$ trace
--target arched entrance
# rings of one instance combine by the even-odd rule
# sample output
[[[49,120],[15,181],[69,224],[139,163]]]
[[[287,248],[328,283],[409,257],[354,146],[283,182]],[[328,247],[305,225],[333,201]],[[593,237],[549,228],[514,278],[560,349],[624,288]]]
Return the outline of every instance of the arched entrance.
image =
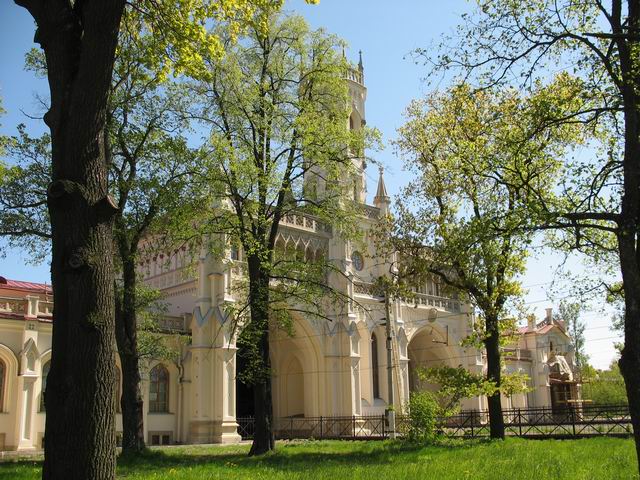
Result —
[[[305,412],[305,401],[304,378],[304,373],[302,365],[296,356],[291,356],[287,366],[284,371],[282,380],[284,384],[283,393],[284,391],[283,406],[283,417],[303,417]]]
[[[322,412],[324,389],[322,388],[323,380],[320,374],[321,366],[319,360],[319,346],[317,342],[317,334],[303,316],[293,315],[293,320],[292,330],[278,330],[271,336],[271,357],[273,369],[274,415],[282,418],[286,417],[319,416]]]
[[[419,370],[446,365],[451,365],[451,357],[450,350],[447,344],[447,338],[446,331],[442,332],[434,326],[426,326],[414,334],[409,342],[407,351],[409,360],[409,388],[411,392],[416,391],[435,391],[438,386],[430,383],[419,378]]]

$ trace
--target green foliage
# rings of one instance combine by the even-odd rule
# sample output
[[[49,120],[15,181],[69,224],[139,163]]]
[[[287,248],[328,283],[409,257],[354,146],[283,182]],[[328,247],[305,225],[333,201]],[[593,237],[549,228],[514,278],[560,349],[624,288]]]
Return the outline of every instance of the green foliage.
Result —
[[[628,400],[624,380],[619,369],[618,362],[614,360],[607,370],[597,370],[587,364],[583,371],[583,378],[582,397],[587,400],[591,400],[595,404],[604,405],[623,404],[627,404]]]
[[[462,399],[480,396],[492,396],[498,391],[508,397],[518,393],[524,393],[532,390],[528,386],[530,379],[527,375],[521,372],[503,373],[501,377],[500,387],[494,382],[487,379],[481,374],[474,373],[463,367],[456,367],[441,366],[428,368],[418,368],[418,375],[420,380],[427,381],[438,386],[437,394],[442,408],[442,414],[452,414],[456,412]]]
[[[27,132],[25,126],[21,124],[18,128],[18,135],[5,139],[5,154],[15,161],[11,164],[0,160],[0,235],[5,238],[5,247],[14,248],[22,248],[28,252],[32,262],[37,263],[46,259],[50,251],[49,241],[50,235],[49,217],[46,205],[46,191],[51,173],[50,136],[46,134],[39,138],[33,138]]]
[[[135,288],[135,305],[137,328],[137,356],[141,361],[160,360],[166,360],[177,364],[182,353],[183,346],[189,343],[190,337],[181,333],[164,331],[160,326],[160,322],[167,312],[168,306],[164,300],[161,292],[142,283],[138,282]],[[120,297],[120,303],[124,293],[121,283],[117,283],[115,294]]]
[[[394,232],[399,240],[395,245],[414,254],[406,269],[439,276],[447,284],[468,294],[480,310],[482,316],[475,326],[482,331],[486,330],[484,321],[488,315],[505,323],[500,330],[507,331],[513,316],[506,316],[505,306],[523,294],[518,278],[523,272],[532,237],[523,230],[537,222],[535,206],[540,192],[562,170],[558,157],[579,138],[575,127],[558,128],[550,136],[535,133],[550,110],[566,111],[580,84],[566,75],[560,75],[552,85],[538,88],[531,96],[523,96],[513,90],[487,90],[475,93],[468,85],[460,84],[441,94],[434,94],[425,100],[413,102],[407,110],[407,122],[400,130],[396,147],[405,159],[407,168],[417,176],[405,189],[398,206],[398,222]],[[554,201],[550,194],[546,200]]]
[[[243,256],[245,280],[236,281],[233,294],[240,300],[234,305],[227,305],[227,312],[243,330],[238,342],[259,357],[260,349],[256,344],[269,326],[290,331],[292,311],[324,317],[329,302],[345,304],[347,298],[331,285],[331,277],[338,267],[322,257],[309,258],[305,249],[276,244],[280,222],[293,215],[305,216],[319,230],[339,232],[346,238],[355,236],[353,217],[363,210],[353,200],[353,182],[358,174],[355,163],[370,137],[370,130],[349,131],[350,104],[345,72],[349,66],[341,53],[342,40],[321,30],[312,31],[301,17],[286,17],[268,9],[259,9],[254,26],[238,34],[224,26],[215,31],[227,47],[223,59],[207,58],[208,75],[188,85],[197,102],[190,110],[209,132],[205,149],[207,182],[215,198],[215,208],[205,223],[211,234],[210,248],[218,260],[231,245],[239,246]],[[257,365],[265,359],[256,358],[249,373],[261,379],[270,374]]]
[[[563,169],[559,157],[582,140],[579,128],[568,124],[543,134],[539,131],[551,113],[570,112],[582,87],[581,81],[560,73],[549,86],[537,85],[530,95],[524,95],[514,89],[488,88],[478,91],[465,83],[456,84],[445,92],[435,93],[422,100],[412,102],[406,111],[407,123],[398,130],[399,137],[395,144],[413,178],[397,202],[397,218],[389,221],[386,236],[390,251],[401,251],[400,277],[409,282],[434,277],[449,287],[469,297],[478,314],[472,324],[472,333],[464,343],[487,348],[487,381],[494,383],[494,395],[501,386],[500,361],[498,345],[512,342],[509,332],[515,332],[517,321],[527,313],[521,300],[524,293],[520,281],[533,238],[528,229],[537,224],[544,214],[537,206],[539,202],[556,203],[557,199],[547,187]],[[481,387],[469,378],[458,379],[466,381],[453,386],[475,389]],[[517,382],[508,384],[510,389],[517,387]]]
[[[215,33],[215,26],[222,23],[226,24],[233,40],[237,39],[238,34],[247,30],[266,28],[264,17],[259,14],[263,11],[278,11],[283,5],[283,0],[143,0],[125,9],[123,21],[129,27],[129,33],[135,37],[144,37],[144,50],[140,59],[162,79],[166,79],[169,74],[176,76],[183,75],[193,78],[206,78],[210,73],[206,59],[223,58],[228,44]],[[304,0],[308,3],[318,3],[318,0]]]
[[[438,394],[443,401],[445,410],[453,411],[457,409],[461,400],[467,398],[484,395],[492,395],[497,389],[494,383],[485,379],[483,375],[470,372],[469,370],[461,367],[457,367],[439,366],[441,367],[421,368],[418,369],[418,375],[420,379],[438,385],[439,389]]]
[[[432,443],[440,437],[438,426],[439,421],[443,416],[443,410],[437,399],[431,392],[424,391],[418,392],[411,392],[409,402],[409,414],[410,424],[408,428],[407,437],[409,441],[423,444],[426,443]]]

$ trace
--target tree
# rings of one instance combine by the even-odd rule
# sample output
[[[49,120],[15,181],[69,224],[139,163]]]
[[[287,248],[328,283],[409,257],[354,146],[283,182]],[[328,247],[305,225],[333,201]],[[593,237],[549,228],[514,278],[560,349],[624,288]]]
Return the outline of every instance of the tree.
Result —
[[[500,395],[502,372],[500,345],[509,340],[507,333],[515,329],[515,321],[511,312],[523,292],[518,277],[523,273],[531,236],[521,230],[536,217],[525,207],[539,190],[535,187],[545,185],[560,167],[556,158],[575,136],[570,126],[544,135],[536,134],[538,119],[546,110],[564,108],[563,103],[570,102],[575,90],[574,81],[562,74],[551,87],[541,88],[528,97],[523,97],[513,90],[487,90],[474,93],[467,84],[456,85],[445,93],[432,95],[423,101],[414,101],[407,110],[407,123],[399,129],[396,145],[415,178],[404,190],[398,202],[397,222],[391,229],[391,246],[400,252],[406,276],[436,276],[448,287],[468,295],[479,313],[472,338],[485,348],[487,356],[487,380],[496,386],[494,393],[488,396],[491,438],[504,438],[504,431]]]
[[[51,367],[48,379],[45,458],[43,472],[44,479],[109,479],[115,476],[114,383],[114,296],[112,254],[112,225],[116,207],[108,195],[108,160],[105,142],[106,106],[116,51],[120,21],[126,4],[122,0],[71,2],[33,0],[16,0],[16,4],[27,9],[37,24],[35,40],[44,50],[52,104],[43,119],[51,130],[52,166],[47,202],[51,224],[52,254],[52,281],[55,304]],[[250,14],[252,4],[272,3],[271,0],[193,2],[186,9],[182,2],[148,0],[136,4],[136,11],[143,13],[152,25],[164,63],[174,66],[176,71],[198,72],[201,56],[221,52],[221,44],[208,32],[206,18],[232,18],[240,24],[244,15]]]
[[[565,123],[582,123],[594,136],[595,148],[587,154],[588,158],[569,170],[567,177],[559,186],[566,202],[563,206],[556,205],[542,206],[549,211],[543,228],[561,229],[566,235],[565,247],[586,252],[601,258],[607,256],[619,265],[624,291],[624,319],[625,341],[620,360],[620,367],[627,389],[638,459],[640,455],[640,244],[640,123],[638,119],[640,80],[638,75],[640,44],[640,6],[636,0],[586,0],[578,2],[570,0],[532,0],[524,4],[508,0],[480,0],[477,14],[466,18],[459,30],[458,41],[446,39],[437,59],[425,52],[437,72],[458,67],[466,77],[475,78],[480,86],[509,83],[519,88],[530,88],[535,79],[547,80],[550,72],[562,68],[575,72],[584,83],[582,102],[571,112],[548,116],[546,127],[549,131]]]
[[[45,457],[43,479],[109,479],[115,477],[114,380],[114,308],[112,250],[112,228],[115,209],[107,191],[108,168],[104,142],[106,101],[110,84],[119,24],[124,6],[124,1],[66,3],[20,0],[18,4],[28,9],[37,24],[36,41],[40,43],[46,56],[51,105],[44,118],[51,131],[52,167],[47,202],[51,224],[52,250],[52,281],[55,305],[51,363],[45,400],[47,405]]]
[[[109,192],[117,207],[114,222],[116,268],[118,279],[116,289],[116,339],[122,367],[122,392],[123,452],[127,454],[140,452],[144,447],[143,410],[137,334],[139,327],[137,319],[147,302],[138,303],[139,279],[138,261],[141,251],[147,257],[159,255],[175,246],[175,242],[196,236],[192,227],[202,206],[206,189],[199,185],[196,174],[198,153],[189,149],[182,135],[188,124],[176,113],[184,109],[185,97],[177,83],[167,81],[165,76],[149,67],[147,51],[152,40],[149,35],[141,35],[135,19],[125,14],[120,34],[119,49],[107,106],[107,138],[109,166]],[[9,141],[9,154],[17,162],[13,167],[4,166],[0,187],[2,194],[0,217],[0,233],[7,237],[10,245],[28,249],[34,261],[44,261],[50,250],[50,226],[46,206],[46,190],[51,164],[50,137],[46,134],[38,139],[31,139],[26,133],[23,126],[19,126],[19,136]],[[36,50],[27,54],[27,67],[40,75],[47,74],[44,59]]]
[[[211,62],[207,79],[194,85],[194,97],[204,100],[196,115],[211,129],[208,145],[210,166],[208,172],[213,191],[223,194],[213,218],[208,221],[215,244],[229,247],[235,243],[242,248],[247,268],[246,303],[240,302],[233,313],[241,330],[239,342],[250,350],[256,426],[251,455],[258,455],[274,449],[274,443],[269,348],[270,328],[287,326],[290,311],[311,311],[322,316],[324,300],[331,291],[331,272],[339,276],[339,266],[330,264],[326,259],[307,259],[303,252],[282,252],[275,249],[280,222],[289,214],[307,215],[320,229],[329,224],[334,231],[348,230],[354,205],[353,184],[356,174],[356,158],[363,148],[362,137],[348,128],[350,111],[345,77],[347,65],[339,50],[341,41],[320,31],[312,32],[300,17],[283,18],[271,9],[264,9],[255,16],[253,24],[235,45],[227,47],[227,55],[220,61]],[[223,30],[220,38],[228,38],[229,31]]]
[[[584,333],[586,326],[585,322],[580,320],[580,315],[582,308],[582,304],[575,302],[570,302],[563,299],[559,305],[559,311],[556,318],[565,322],[565,327],[573,341],[575,349],[575,358],[578,369],[581,370],[584,365],[587,365],[588,357],[584,351],[585,343],[585,337]]]
[[[120,287],[116,289],[116,339],[122,367],[122,396],[121,400],[123,428],[122,447],[125,454],[139,453],[144,449],[143,402],[141,387],[139,342],[138,337],[140,308],[149,302],[138,302],[140,275],[138,264],[140,257],[155,257],[173,249],[177,243],[193,241],[198,233],[194,231],[199,214],[207,204],[206,189],[198,180],[199,153],[189,148],[184,133],[189,125],[178,113],[185,109],[186,98],[178,82],[167,81],[166,77],[149,66],[147,53],[154,39],[149,35],[141,35],[135,17],[124,16],[123,23],[108,105],[107,126],[110,143],[110,189],[118,210],[115,216],[114,234]]]
[[[38,138],[32,138],[26,131],[24,125],[18,125],[18,136],[0,139],[6,146],[5,155],[13,160],[13,165],[0,161],[0,234],[6,242],[7,247],[25,249],[30,255],[33,263],[44,261],[49,257],[51,249],[51,233],[49,215],[46,205],[47,197],[47,188],[51,174],[51,144],[49,135],[45,134]]]
[[[423,368],[418,369],[418,375],[421,380],[426,380],[439,386],[437,394],[444,414],[450,415],[456,412],[462,399],[485,395],[489,397],[497,393],[509,397],[517,393],[524,393],[532,390],[528,386],[530,379],[527,375],[518,371],[501,375],[501,383],[499,387],[492,381],[479,374],[474,373],[463,367],[457,367],[439,366],[441,367]]]
[[[607,370],[597,370],[587,364],[584,369],[583,378],[584,379],[583,394],[584,398],[590,400],[597,405],[616,405],[627,404],[627,398],[624,380],[621,374],[617,361],[613,361]]]

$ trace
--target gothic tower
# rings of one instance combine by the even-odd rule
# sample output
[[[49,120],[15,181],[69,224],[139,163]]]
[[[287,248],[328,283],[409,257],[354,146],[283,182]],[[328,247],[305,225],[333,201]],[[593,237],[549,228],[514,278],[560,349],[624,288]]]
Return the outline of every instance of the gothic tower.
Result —
[[[362,51],[359,54],[359,63],[355,66],[349,65],[346,72],[345,79],[347,84],[349,95],[349,105],[350,115],[347,123],[344,127],[354,131],[362,130],[366,124],[365,107],[367,92],[364,82],[364,71],[362,59]],[[353,178],[349,180],[349,198],[356,200],[361,203],[366,203],[366,177],[365,175],[366,163],[363,150],[358,152],[352,152],[354,165],[356,171]],[[310,170],[305,176],[304,180],[305,184],[304,189],[321,197],[325,194],[325,186],[323,181],[321,172],[314,170]]]

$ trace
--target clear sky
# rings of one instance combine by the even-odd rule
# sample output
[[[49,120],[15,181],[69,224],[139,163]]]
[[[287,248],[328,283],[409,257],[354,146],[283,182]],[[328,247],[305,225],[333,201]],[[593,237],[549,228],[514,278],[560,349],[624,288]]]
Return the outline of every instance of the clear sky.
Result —
[[[411,52],[416,48],[432,48],[444,34],[451,32],[459,20],[462,13],[471,11],[475,2],[463,0],[322,0],[319,5],[312,6],[304,4],[303,0],[287,0],[287,8],[303,15],[314,28],[321,27],[344,38],[349,44],[348,56],[352,61],[357,62],[358,51],[362,50],[368,96],[366,109],[368,125],[377,127],[383,134],[385,143],[394,138],[396,129],[403,123],[403,111],[410,101],[428,93],[429,88],[422,80],[427,71],[425,67],[412,61]],[[32,133],[44,131],[43,122],[27,117],[41,114],[41,108],[33,96],[47,93],[46,81],[36,79],[23,69],[24,55],[33,45],[34,25],[25,10],[8,1],[2,1],[0,5],[0,92],[7,114],[0,118],[0,133],[13,134],[18,123],[27,123]],[[562,259],[560,255],[543,250],[530,259],[528,273],[522,281],[529,291],[525,302],[542,318],[545,307],[556,307],[559,298],[570,294],[568,282],[559,280],[555,288],[555,302],[550,299],[555,270]],[[613,342],[615,334],[609,330],[609,315],[600,312],[597,299],[584,316],[587,326],[587,353],[595,367],[606,368],[614,356]],[[6,257],[0,260],[0,275],[10,278],[44,282],[49,280],[49,269],[47,265],[32,266],[26,265],[24,253],[11,250]],[[385,151],[370,153],[385,166],[385,179],[390,194],[396,194],[407,179],[400,162],[388,145]],[[370,197],[374,194],[378,175],[377,169],[371,167],[368,176],[368,188]],[[574,272],[584,271],[574,258],[569,264]]]

